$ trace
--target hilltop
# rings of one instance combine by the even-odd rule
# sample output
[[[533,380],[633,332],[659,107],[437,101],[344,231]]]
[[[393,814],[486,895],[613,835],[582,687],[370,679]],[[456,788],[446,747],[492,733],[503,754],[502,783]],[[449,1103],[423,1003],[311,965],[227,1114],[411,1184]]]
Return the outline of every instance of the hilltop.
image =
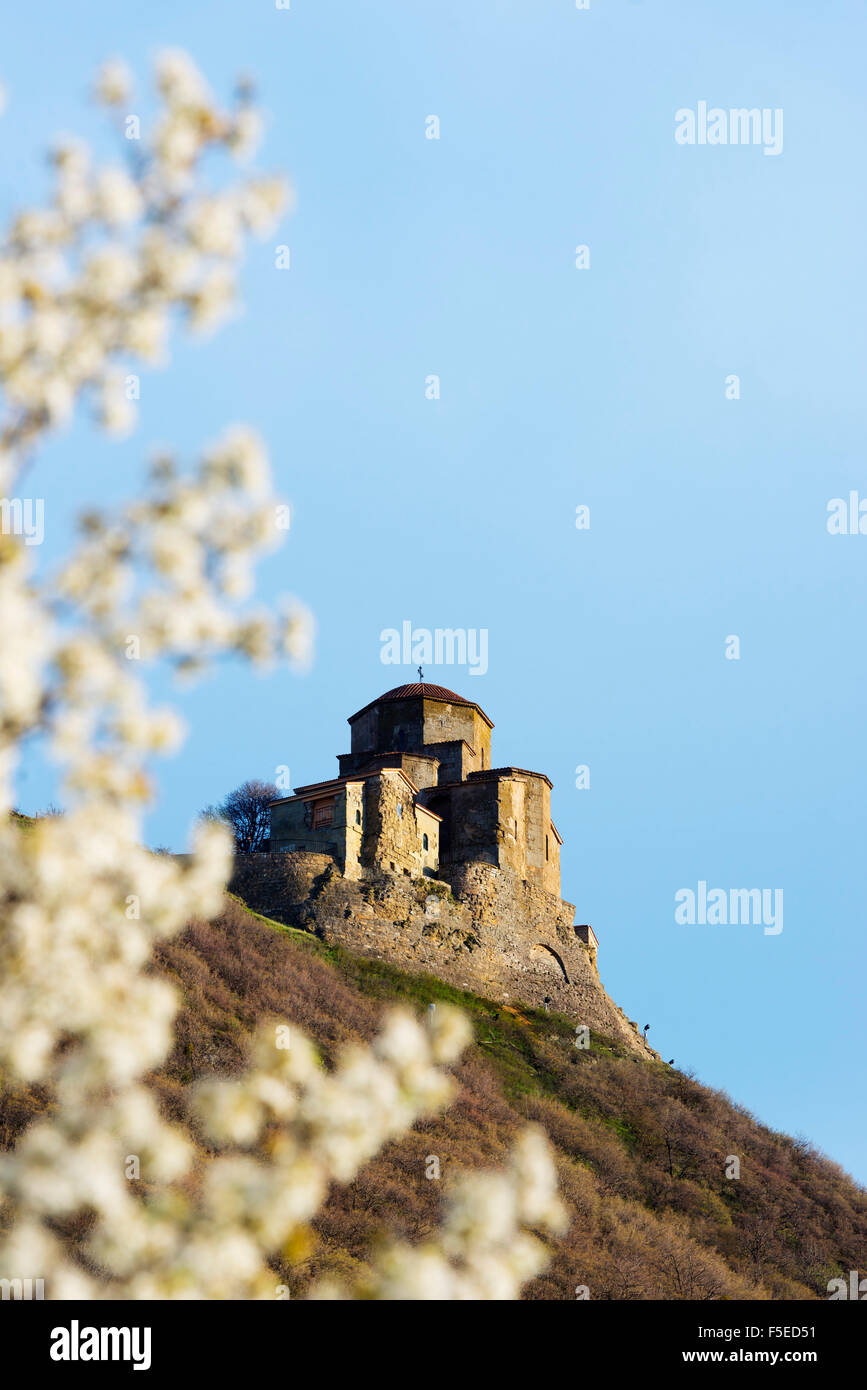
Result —
[[[422,680],[386,691],[349,716],[351,751],[337,754],[338,773],[270,800],[268,853],[239,853],[232,886],[250,906],[291,926],[304,927],[352,951],[375,956],[407,970],[429,973],[506,1005],[516,1000],[552,1008],[644,1055],[651,1053],[634,1020],[629,1020],[603,989],[597,967],[598,940],[591,924],[575,922],[575,905],[561,896],[561,840],[552,816],[552,783],[547,774],[510,763],[497,765],[491,718],[475,700]]]

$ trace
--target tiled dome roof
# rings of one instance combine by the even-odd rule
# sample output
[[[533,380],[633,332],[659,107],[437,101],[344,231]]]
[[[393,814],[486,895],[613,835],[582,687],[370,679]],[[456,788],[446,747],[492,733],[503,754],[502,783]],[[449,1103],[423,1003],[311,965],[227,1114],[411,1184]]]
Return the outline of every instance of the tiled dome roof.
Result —
[[[350,723],[374,706],[382,703],[422,697],[431,700],[471,707],[477,710],[491,729],[493,724],[477,702],[467,699],[444,687],[426,682],[416,682],[403,685],[386,692],[376,699],[371,701],[349,719]]]
[[[416,682],[397,687],[381,695],[375,703],[423,696],[426,698],[464,705],[474,705],[475,701],[470,701],[451,691],[441,686],[425,682]]]

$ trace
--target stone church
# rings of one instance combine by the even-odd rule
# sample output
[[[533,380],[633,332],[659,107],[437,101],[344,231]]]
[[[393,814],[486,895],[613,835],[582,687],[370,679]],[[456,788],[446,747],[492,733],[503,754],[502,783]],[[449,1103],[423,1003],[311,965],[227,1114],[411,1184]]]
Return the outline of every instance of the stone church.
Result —
[[[551,782],[545,774],[512,765],[494,766],[491,719],[478,703],[432,683],[418,682],[387,691],[350,716],[351,750],[338,756],[338,776],[301,787],[271,804],[270,853],[237,856],[233,889],[257,910],[292,926],[411,971],[424,972],[511,1007],[514,1000],[555,1009],[645,1055],[656,1055],[602,986],[597,969],[597,941],[591,926],[575,923],[575,907],[560,897],[560,836],[551,818]]]
[[[338,756],[338,777],[298,788],[294,795],[274,802],[271,808],[271,851],[309,851],[331,854],[345,878],[359,879],[367,869],[437,878],[456,866],[482,862],[507,870],[560,899],[560,836],[551,818],[550,799],[552,785],[547,775],[512,766],[492,767],[492,722],[480,705],[438,685],[415,682],[390,690],[350,716],[351,752]]]

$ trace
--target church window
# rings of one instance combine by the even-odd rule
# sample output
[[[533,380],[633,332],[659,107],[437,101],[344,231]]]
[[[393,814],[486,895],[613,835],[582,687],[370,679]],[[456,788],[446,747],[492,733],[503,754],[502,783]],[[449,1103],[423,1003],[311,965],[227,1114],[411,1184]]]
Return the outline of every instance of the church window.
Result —
[[[356,824],[361,824],[361,811],[357,809],[355,813],[355,818]]]
[[[403,812],[403,807],[402,803],[397,803],[397,814],[398,818],[402,818]]]
[[[329,801],[321,802],[314,807],[313,824],[314,829],[331,826],[333,818],[333,800]]]
[[[427,851],[429,847],[429,839],[427,834],[425,833],[422,838],[423,850]]]
[[[546,862],[549,858],[549,838],[546,834],[545,841],[545,850]]]

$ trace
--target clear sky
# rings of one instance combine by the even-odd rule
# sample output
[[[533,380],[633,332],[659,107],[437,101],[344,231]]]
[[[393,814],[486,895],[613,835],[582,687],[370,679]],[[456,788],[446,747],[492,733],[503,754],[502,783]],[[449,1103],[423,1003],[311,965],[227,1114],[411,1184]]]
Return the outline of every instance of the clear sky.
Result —
[[[348,745],[347,715],[416,672],[380,662],[380,631],[401,625],[488,630],[488,672],[429,666],[426,676],[480,702],[495,723],[495,760],[548,772],[563,846],[563,893],[598,933],[603,982],[664,1055],[729,1093],[773,1127],[804,1135],[867,1181],[864,1057],[865,537],[828,534],[827,502],[867,488],[864,448],[865,11],[861,0],[663,0],[595,0],[583,11],[570,0],[294,0],[286,11],[265,0],[56,4],[6,9],[0,65],[10,104],[0,126],[3,216],[45,189],[42,150],[58,130],[96,137],[102,120],[85,101],[90,74],[105,56],[122,55],[142,73],[160,46],[186,47],[223,93],[241,68],[256,75],[271,127],[258,165],[290,174],[299,205],[273,241],[291,245],[291,271],[275,270],[273,243],[254,246],[245,266],[246,314],[203,347],[176,341],[171,369],[143,375],[141,429],[122,445],[100,440],[84,420],[49,445],[37,470],[46,505],[46,561],[62,553],[79,506],[127,495],[157,441],[191,452],[239,419],[262,431],[295,516],[288,544],[261,569],[260,594],[293,591],[314,609],[319,633],[311,672],[260,677],[230,666],[181,701],[192,734],[164,773],[149,840],[183,849],[196,812],[244,779],[290,765],[294,785],[327,777]],[[675,112],[701,103],[784,111],[783,150],[675,142]],[[675,923],[674,894],[698,886],[784,890],[784,930]],[[35,811],[53,796],[50,777],[35,765],[21,783],[21,807]],[[575,788],[577,765],[590,765],[590,789]],[[428,375],[440,376],[440,400],[425,399]],[[590,506],[590,530],[575,529],[578,505]],[[725,659],[728,636],[740,637],[740,660]],[[579,244],[590,246],[589,270],[574,266]],[[728,375],[740,377],[740,400],[726,399]],[[440,118],[440,139],[424,137],[428,116]]]

